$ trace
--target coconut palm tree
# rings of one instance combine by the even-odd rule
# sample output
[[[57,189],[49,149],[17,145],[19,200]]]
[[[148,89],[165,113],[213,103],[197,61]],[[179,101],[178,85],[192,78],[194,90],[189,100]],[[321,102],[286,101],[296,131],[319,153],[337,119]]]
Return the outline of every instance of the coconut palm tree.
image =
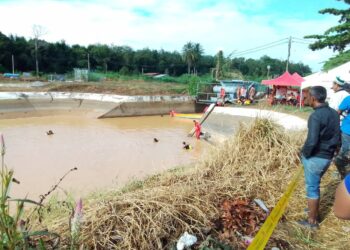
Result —
[[[183,46],[182,51],[182,56],[183,60],[187,63],[188,69],[188,74],[190,74],[192,65],[193,65],[193,48],[194,46],[192,42],[188,42]]]
[[[197,71],[196,66],[199,62],[204,51],[202,47],[199,43],[195,43],[193,47],[193,62],[194,74],[197,74]]]
[[[191,68],[192,66],[195,74],[196,71],[196,66],[200,59],[203,53],[203,49],[201,45],[198,43],[187,42],[183,47],[182,52],[182,56],[183,60],[187,63],[188,69],[188,74],[192,73],[191,72]]]

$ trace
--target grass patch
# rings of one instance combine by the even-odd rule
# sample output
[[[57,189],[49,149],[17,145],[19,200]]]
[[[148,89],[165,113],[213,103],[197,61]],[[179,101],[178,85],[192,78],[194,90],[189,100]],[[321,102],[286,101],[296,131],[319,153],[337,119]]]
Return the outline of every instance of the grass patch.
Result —
[[[313,111],[313,109],[309,106],[301,107],[297,106],[283,105],[274,105],[272,106],[267,103],[266,100],[262,99],[263,100],[259,100],[259,102],[251,105],[241,106],[239,107],[248,108],[253,108],[265,110],[269,110],[294,115],[304,119],[307,119],[309,116]]]

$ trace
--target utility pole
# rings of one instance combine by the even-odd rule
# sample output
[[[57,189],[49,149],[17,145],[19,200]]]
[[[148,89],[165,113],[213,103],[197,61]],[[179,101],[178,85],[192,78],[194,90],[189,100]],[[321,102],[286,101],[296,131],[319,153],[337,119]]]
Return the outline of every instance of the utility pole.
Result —
[[[288,48],[288,53],[286,65],[286,71],[288,71],[289,62],[291,47],[291,37],[289,37]]]
[[[12,74],[14,74],[14,56],[12,53]]]
[[[88,62],[88,74],[90,71],[90,60],[89,53],[87,54]]]
[[[35,42],[35,51],[36,67],[36,76],[38,79],[39,74],[39,70],[38,57],[38,40],[36,37]]]
[[[36,76],[38,79],[39,75],[39,70],[38,53],[38,40],[39,38],[47,33],[45,29],[42,26],[38,25],[33,25],[33,33],[35,40],[35,50],[36,68]]]
[[[270,72],[271,66],[270,65],[267,65],[267,79],[269,80],[270,79],[269,74],[270,76]],[[270,94],[270,90],[268,86],[267,88],[267,94],[269,97]]]

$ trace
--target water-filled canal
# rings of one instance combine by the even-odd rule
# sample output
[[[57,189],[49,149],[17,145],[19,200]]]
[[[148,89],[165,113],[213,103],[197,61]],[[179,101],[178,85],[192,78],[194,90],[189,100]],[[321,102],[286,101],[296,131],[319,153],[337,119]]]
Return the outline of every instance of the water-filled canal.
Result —
[[[186,136],[193,126],[192,120],[156,116],[125,118],[95,119],[82,115],[59,115],[51,116],[10,119],[0,119],[0,131],[4,134],[6,145],[5,163],[10,168],[14,169],[16,178],[20,181],[21,185],[13,184],[11,191],[11,197],[21,198],[26,195],[30,198],[37,199],[39,195],[48,191],[66,171],[77,166],[78,170],[70,173],[64,180],[60,186],[63,190],[78,196],[85,196],[88,192],[103,188],[111,188],[122,185],[134,178],[141,178],[147,175],[156,173],[175,166],[188,164],[199,158],[208,144]],[[189,142],[195,149],[187,151],[182,148],[182,141]],[[53,130],[53,135],[46,135],[48,130]],[[153,138],[157,138],[159,142],[155,143]]]

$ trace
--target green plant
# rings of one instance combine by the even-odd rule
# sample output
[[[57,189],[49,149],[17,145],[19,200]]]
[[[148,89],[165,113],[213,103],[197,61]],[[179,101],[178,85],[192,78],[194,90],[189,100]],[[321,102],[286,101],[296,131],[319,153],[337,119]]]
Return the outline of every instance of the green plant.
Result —
[[[196,76],[192,76],[189,81],[188,86],[188,91],[189,95],[193,96],[197,94],[197,86],[199,83],[199,78]]]
[[[24,203],[30,203],[39,206],[43,206],[39,203],[28,199],[11,199],[9,195],[12,182],[19,184],[19,181],[13,177],[15,171],[11,170],[8,170],[4,163],[5,149],[5,142],[2,134],[0,135],[1,145],[1,156],[2,160],[1,164],[1,186],[0,209],[0,249],[29,249],[30,247],[37,246],[41,249],[46,249],[43,239],[52,238],[58,239],[56,245],[59,243],[59,235],[45,231],[40,231],[28,232],[25,220],[23,219],[24,207]],[[18,202],[13,216],[11,213],[14,210],[10,207],[11,202]],[[32,241],[30,237],[34,237],[36,240]]]
[[[82,211],[82,201],[80,198],[76,205],[73,215],[71,218],[70,222],[71,242],[71,249],[75,249],[79,246],[79,242],[81,227],[83,214]]]
[[[0,207],[0,224],[1,238],[0,245],[1,249],[7,248],[13,249],[19,244],[23,244],[23,238],[21,232],[17,230],[17,225],[23,212],[23,206],[24,202],[18,202],[16,214],[12,217],[9,213],[9,200],[8,195],[13,175],[13,171],[8,171],[7,168],[2,165],[1,180],[1,198]]]
[[[129,75],[130,72],[129,71],[128,67],[124,66],[119,70],[119,73],[122,75]]]
[[[88,74],[88,81],[93,82],[97,82],[101,80],[102,76],[100,74],[91,72]]]

